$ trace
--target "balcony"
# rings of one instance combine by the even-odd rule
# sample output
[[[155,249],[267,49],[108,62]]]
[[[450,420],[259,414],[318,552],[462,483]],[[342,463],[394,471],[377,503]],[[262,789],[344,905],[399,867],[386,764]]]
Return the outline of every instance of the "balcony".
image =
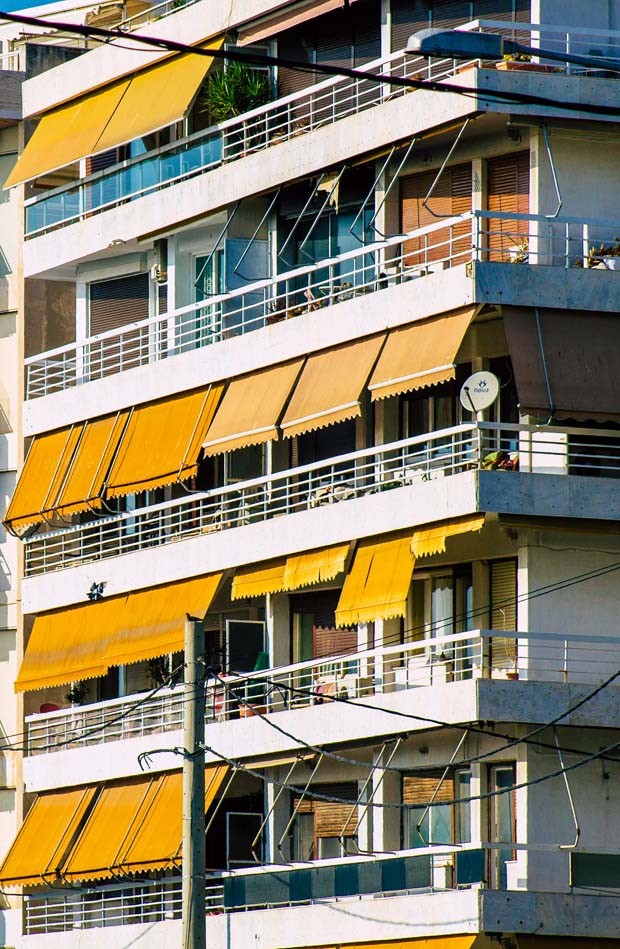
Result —
[[[527,273],[526,285],[531,281],[529,267],[535,268],[538,305],[558,305],[558,284],[549,275],[546,300],[542,298],[545,274],[550,275],[549,267],[578,276],[584,272],[620,270],[616,223],[585,218],[559,217],[552,220],[544,216],[480,211],[449,219],[312,264],[176,310],[153,319],[142,321],[26,358],[26,400],[35,399],[199,349],[310,313],[316,312],[458,266],[475,263],[488,270],[488,277],[480,276],[480,302],[524,303],[522,281],[517,279]],[[590,251],[603,244],[613,256],[595,256]],[[425,284],[415,282],[417,295]],[[515,293],[510,294],[510,282],[515,284]],[[607,283],[601,297],[608,295]]]
[[[206,723],[233,721],[241,717],[266,715],[338,702],[366,700],[385,694],[476,679],[596,685],[608,678],[610,668],[620,667],[620,646],[615,638],[577,633],[568,638],[559,634],[476,630],[361,651],[274,668],[252,674],[223,676],[208,681],[206,689]],[[184,688],[176,687],[152,695],[146,693],[48,713],[27,716],[26,755],[33,756],[127,740],[183,729]]]
[[[470,887],[481,881],[485,874],[485,849],[493,848],[493,844],[485,846],[439,847],[401,852],[391,857],[323,860],[313,864],[262,867],[214,875],[207,879],[206,906],[210,915],[237,913],[329,901],[341,901],[427,894]],[[61,895],[29,896],[26,903],[24,934],[31,935],[140,923],[153,923],[181,919],[181,881],[177,877],[160,880],[80,890]]]
[[[303,91],[280,99],[167,146],[82,179],[79,184],[60,187],[25,201],[25,238],[34,238],[174,185],[223,165],[332,124],[343,118],[363,112],[402,95],[410,90],[396,86],[389,87],[367,80],[334,77],[323,81]],[[572,65],[534,66],[551,72],[614,78],[615,74],[606,70],[606,57],[617,57],[620,49],[620,32],[545,26],[542,33],[540,25],[488,20],[475,20],[459,26],[461,30],[501,33],[528,45],[563,53],[588,55],[601,59],[601,70],[595,71]],[[473,65],[489,67],[477,60],[468,63],[408,56],[401,50],[361,67],[361,71],[378,72],[400,78],[439,80],[459,75]],[[148,13],[162,8],[164,15],[176,9],[176,3],[167,0]],[[501,104],[494,103],[495,109],[502,111]]]
[[[189,179],[223,165],[290,140],[403,95],[409,90],[403,87],[385,87],[373,81],[335,77],[327,80],[185,138],[161,149],[121,163],[83,179],[77,185],[63,186],[25,201],[25,238],[34,238]],[[401,50],[384,59],[376,60],[362,67],[363,71],[380,72],[400,78],[423,77],[437,79],[454,74],[453,60],[429,61],[421,57],[409,57]]]
[[[200,537],[213,537],[232,529],[267,523],[283,515],[317,515],[321,509],[364,499],[370,504],[385,493],[407,489],[421,500],[428,481],[445,485],[444,479],[470,472],[493,475],[487,495],[479,492],[475,509],[560,516],[611,516],[607,505],[605,515],[597,511],[609,502],[599,478],[617,479],[620,473],[618,432],[564,427],[542,428],[481,422],[465,424],[363,450],[154,505],[27,538],[24,543],[24,575],[29,578]],[[548,510],[539,510],[533,494],[526,499],[525,509],[519,507],[522,478],[534,475],[556,476],[561,480],[570,475],[598,476],[599,480],[591,512],[583,512],[583,505],[564,511],[564,498],[557,497]],[[433,519],[428,503],[414,521],[403,519],[400,527]],[[349,522],[347,536],[330,539],[331,544],[358,536]],[[269,556],[291,552],[282,550]],[[469,507],[459,513],[471,513]]]

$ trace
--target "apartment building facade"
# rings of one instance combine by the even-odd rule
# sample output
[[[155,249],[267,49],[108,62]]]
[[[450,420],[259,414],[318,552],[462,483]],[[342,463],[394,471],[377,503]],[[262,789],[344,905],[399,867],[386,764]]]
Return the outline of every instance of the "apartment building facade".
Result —
[[[198,0],[166,8],[139,32],[214,50],[278,56],[307,66],[239,66],[232,60],[108,43],[23,83],[23,108],[29,125],[6,191],[23,211],[23,466],[4,519],[22,561],[15,690],[24,715],[20,785],[26,817],[0,869],[2,890],[23,895],[23,946],[159,946],[180,940],[182,682],[184,617],[200,616],[205,628],[207,943],[217,947],[602,947],[620,935],[620,842],[614,821],[618,798],[617,624],[619,401],[616,72],[620,11],[611,0],[594,11],[552,0],[363,0],[293,3],[241,0],[228,8]],[[429,25],[501,34],[542,52],[508,61],[427,59],[405,52],[408,36]],[[362,70],[360,76],[321,76],[317,63]],[[494,398],[480,404],[472,376],[478,379]],[[568,56],[550,63],[544,49]]]

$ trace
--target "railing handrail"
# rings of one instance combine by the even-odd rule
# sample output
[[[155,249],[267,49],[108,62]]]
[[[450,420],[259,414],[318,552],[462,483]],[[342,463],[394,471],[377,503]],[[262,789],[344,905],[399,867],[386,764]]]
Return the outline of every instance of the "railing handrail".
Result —
[[[589,28],[578,26],[525,22],[510,20],[503,21],[484,18],[477,18],[457,27],[458,30],[470,32],[486,28],[505,31],[514,27],[517,31],[536,33],[555,33],[566,36],[575,35],[579,36],[584,35],[600,38],[617,38],[620,44],[620,31],[612,29]],[[603,60],[607,57],[595,57]]]
[[[346,77],[334,76],[298,91],[279,98],[242,114],[200,130],[152,150],[122,161],[108,167],[92,173],[76,182],[59,186],[24,200],[24,207],[30,207],[47,199],[91,183],[159,156],[164,156],[187,144],[206,139],[248,120],[270,111],[274,111],[336,84],[357,81]],[[370,71],[382,64],[388,64],[405,53],[404,49],[357,67],[362,71]]]
[[[514,221],[525,221],[553,225],[572,225],[616,229],[617,222],[577,216],[565,216],[551,219],[545,215],[495,211],[476,210],[437,221],[418,229],[386,238],[343,253],[266,278],[254,281],[236,289],[213,295],[207,299],[184,305],[155,318],[151,317],[108,330],[26,357],[23,362],[27,366],[36,365],[54,357],[77,351],[110,339],[114,339],[145,329],[167,324],[172,319],[235,300],[270,287],[277,287],[280,283],[295,279],[405,243],[473,219]]]
[[[236,683],[244,683],[249,680],[274,679],[297,672],[303,673],[318,667],[373,660],[416,651],[435,651],[439,648],[488,639],[511,639],[524,642],[541,642],[581,644],[590,650],[593,646],[620,646],[620,642],[616,636],[576,633],[564,633],[474,628],[459,633],[437,636],[367,649],[272,667],[259,671],[225,676],[220,680],[208,680],[206,685],[218,688],[234,688]],[[81,718],[90,712],[102,713],[109,709],[143,705],[147,707],[177,698],[183,698],[183,685],[162,688],[150,698],[148,692],[99,701],[86,705],[61,709],[46,713],[32,713],[24,718],[27,724],[48,724],[60,719]]]
[[[308,473],[374,455],[382,455],[411,445],[424,444],[451,436],[476,430],[476,423],[463,423],[452,427],[427,434],[414,436],[394,442],[363,449],[294,468],[289,468],[256,478],[200,492],[193,492],[189,495],[131,511],[127,511],[101,518],[89,524],[80,524],[48,532],[43,536],[47,539],[56,536],[69,536],[73,533],[82,531],[86,527],[147,517],[160,511],[168,511],[186,504],[237,493]],[[23,540],[25,545],[37,540],[36,534]]]
[[[570,426],[556,426],[514,423],[492,422],[483,421],[475,423],[477,428],[482,431],[507,432],[513,432],[519,434],[546,434],[555,435],[562,434],[587,436],[591,438],[596,437],[619,438],[620,434],[619,430],[592,429]]]
[[[350,260],[358,258],[455,225],[463,221],[472,219],[475,212],[466,212],[403,234],[398,234],[317,262],[292,269],[269,278],[263,278],[230,291],[210,296],[205,300],[191,303],[162,314],[156,319],[150,317],[87,337],[26,358],[23,363],[28,366],[53,356],[95,344],[103,340],[134,332],[139,329],[164,324],[174,318],[232,300],[288,280],[292,280]]]

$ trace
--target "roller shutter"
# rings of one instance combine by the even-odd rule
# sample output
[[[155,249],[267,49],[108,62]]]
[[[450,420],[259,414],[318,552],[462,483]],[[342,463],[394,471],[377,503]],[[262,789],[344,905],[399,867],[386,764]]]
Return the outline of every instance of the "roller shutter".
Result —
[[[517,564],[515,559],[491,561],[490,570],[491,629],[495,630],[516,631],[517,625]],[[516,671],[517,655],[517,641],[513,638],[494,637],[491,643],[492,661],[492,667],[505,669],[509,671]]]
[[[403,177],[400,182],[401,218],[401,229],[404,234],[439,222],[439,218],[433,215],[454,216],[470,212],[472,204],[472,176],[471,165],[467,163],[446,169],[440,178],[428,202],[429,209],[422,204],[436,177],[437,171]],[[435,231],[428,235],[408,241],[405,245],[407,267],[438,261],[451,256],[453,263],[458,263],[461,258],[453,256],[460,253],[464,262],[471,248],[471,221],[467,220],[452,227]]]
[[[91,283],[90,288],[90,334],[94,335],[139,321],[147,319],[149,315],[149,277],[145,272],[125,277]]]
[[[488,161],[488,210],[492,212],[529,214],[529,151],[499,157]],[[492,217],[488,222],[488,241],[489,259],[499,261],[510,261],[514,255],[516,247],[521,247],[522,235],[527,235],[529,231],[529,221],[510,221]]]
[[[427,804],[432,800],[443,802],[453,801],[455,797],[453,776],[449,774],[441,781],[443,770],[434,770],[419,774],[403,775],[402,782],[402,804],[418,806]],[[436,797],[432,796],[437,792]]]
[[[392,20],[391,41],[392,52],[405,48],[410,34],[429,27],[450,29],[475,18],[483,18],[495,20],[514,20],[529,21],[530,12],[528,0],[434,0],[392,0],[391,7]]]

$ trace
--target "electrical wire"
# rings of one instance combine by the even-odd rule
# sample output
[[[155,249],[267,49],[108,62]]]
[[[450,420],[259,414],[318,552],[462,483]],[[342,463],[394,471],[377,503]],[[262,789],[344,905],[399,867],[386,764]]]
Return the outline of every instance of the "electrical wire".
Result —
[[[609,565],[569,577],[564,580],[542,586],[516,597],[511,597],[501,601],[499,605],[510,606],[570,587],[589,580],[598,578],[616,570],[620,570],[620,560]],[[104,729],[116,719],[95,726],[86,733],[75,735],[61,743],[43,747],[40,751],[53,750],[61,744],[65,746],[82,741],[84,737],[93,735]],[[439,727],[454,728],[454,723],[428,718],[394,710],[382,709],[388,713],[416,720],[426,721]],[[151,699],[162,688],[167,686],[165,682],[116,717],[120,720],[130,714],[133,710]],[[453,618],[456,622],[487,614],[491,604],[486,604],[475,611],[459,614]],[[9,744],[0,744],[0,751],[28,751],[27,746],[22,747]],[[27,738],[29,732],[25,731],[2,737],[1,741],[13,738]],[[361,656],[374,651],[378,648],[376,644],[362,650],[356,650],[356,656]],[[404,633],[424,632],[425,625],[405,628]],[[393,637],[387,636],[382,638],[393,644]],[[169,677],[174,677],[181,667],[177,667]],[[571,753],[571,749],[564,749],[567,753]]]
[[[415,79],[320,63],[309,64],[303,61],[232,48],[223,49],[189,45],[168,39],[90,25],[74,24],[28,16],[22,13],[11,13],[0,10],[0,20],[35,26],[45,26],[47,30],[74,34],[91,38],[100,38],[106,42],[121,39],[126,45],[129,38],[134,43],[170,52],[200,55],[207,57],[240,62],[254,66],[284,67],[306,73],[348,78],[412,89],[423,89],[439,92],[454,93],[478,100],[504,102],[515,104],[542,105],[551,108],[590,114],[620,116],[620,108],[594,103],[567,101],[514,91],[481,89],[440,81]]]

